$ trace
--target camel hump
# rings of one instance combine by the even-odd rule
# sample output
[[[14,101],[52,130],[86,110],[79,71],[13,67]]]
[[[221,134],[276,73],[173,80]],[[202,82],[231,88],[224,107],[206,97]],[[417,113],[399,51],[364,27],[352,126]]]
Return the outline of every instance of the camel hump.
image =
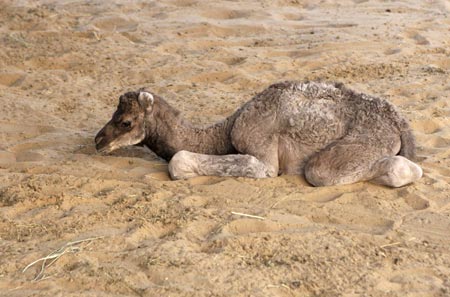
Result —
[[[416,157],[416,151],[415,138],[411,130],[412,129],[406,129],[402,131],[401,132],[400,136],[401,140],[401,146],[400,150],[399,155],[403,156],[410,160],[414,161]]]

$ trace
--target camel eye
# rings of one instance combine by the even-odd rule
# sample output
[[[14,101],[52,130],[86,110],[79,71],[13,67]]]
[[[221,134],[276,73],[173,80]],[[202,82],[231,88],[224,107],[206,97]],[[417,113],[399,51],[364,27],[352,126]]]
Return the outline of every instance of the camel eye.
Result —
[[[131,121],[124,121],[121,123],[121,127],[126,128],[130,128],[131,126]]]

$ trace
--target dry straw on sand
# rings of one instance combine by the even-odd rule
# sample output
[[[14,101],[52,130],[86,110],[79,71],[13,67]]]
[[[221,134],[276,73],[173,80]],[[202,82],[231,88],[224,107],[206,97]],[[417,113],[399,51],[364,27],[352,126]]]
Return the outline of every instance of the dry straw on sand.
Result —
[[[33,281],[37,281],[42,280],[46,278],[44,274],[45,270],[57,261],[62,255],[69,253],[76,253],[81,251],[89,245],[92,241],[97,240],[103,238],[103,236],[95,237],[69,242],[60,248],[52,252],[46,256],[38,259],[27,265],[22,271],[24,274],[29,268],[42,261],[41,268],[33,280]],[[52,260],[49,262],[47,261]]]
[[[230,212],[234,215],[242,216],[256,219],[265,220],[265,218],[260,216],[252,215],[243,213],[235,212]]]

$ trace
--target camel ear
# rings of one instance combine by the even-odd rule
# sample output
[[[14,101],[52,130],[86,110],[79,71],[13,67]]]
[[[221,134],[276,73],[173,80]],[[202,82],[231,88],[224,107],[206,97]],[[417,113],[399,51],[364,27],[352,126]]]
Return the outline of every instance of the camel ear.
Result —
[[[140,92],[138,97],[138,101],[140,105],[148,111],[151,111],[152,107],[153,107],[154,99],[153,95],[147,92]]]

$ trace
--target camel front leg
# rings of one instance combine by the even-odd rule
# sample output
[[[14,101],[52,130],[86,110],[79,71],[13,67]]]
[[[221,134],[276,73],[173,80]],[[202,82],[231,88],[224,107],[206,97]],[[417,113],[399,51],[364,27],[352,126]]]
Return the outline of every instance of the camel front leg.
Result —
[[[231,176],[240,177],[263,178],[272,177],[277,175],[274,170],[255,157],[250,155],[233,154],[227,155],[210,155],[194,153],[187,151],[180,151],[174,155],[170,162],[168,167],[171,178],[175,180],[182,179],[186,179],[198,176]]]

